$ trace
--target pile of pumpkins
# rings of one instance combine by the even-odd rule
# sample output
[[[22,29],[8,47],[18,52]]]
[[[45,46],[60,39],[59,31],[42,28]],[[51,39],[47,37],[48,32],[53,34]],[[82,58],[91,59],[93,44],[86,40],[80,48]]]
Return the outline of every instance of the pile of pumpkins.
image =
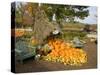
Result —
[[[15,37],[20,37],[24,35],[25,33],[24,29],[15,29]]]
[[[59,39],[50,39],[48,42],[49,47],[51,48],[51,52],[49,53],[45,56],[43,56],[43,60],[57,62],[63,63],[65,65],[75,65],[73,66],[77,65],[81,65],[85,63],[87,63],[87,56],[86,52],[82,49],[76,48],[74,48],[72,44],[64,42],[63,40]]]

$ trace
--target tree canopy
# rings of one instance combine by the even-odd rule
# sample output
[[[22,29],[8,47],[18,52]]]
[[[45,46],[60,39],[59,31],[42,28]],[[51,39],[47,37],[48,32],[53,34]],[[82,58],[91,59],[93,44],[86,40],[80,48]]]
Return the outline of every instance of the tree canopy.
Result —
[[[48,16],[48,17],[51,21],[54,13],[55,15],[56,22],[57,20],[58,22],[64,20],[68,19],[69,22],[71,22],[75,21],[75,18],[83,19],[89,15],[89,11],[87,10],[88,6],[79,6],[65,5],[51,4],[43,4],[42,6]]]
[[[18,22],[22,23],[23,21],[23,24],[30,24],[28,25],[33,24],[34,26],[35,19],[34,21],[35,17],[35,13],[38,12],[37,9],[39,7],[45,11],[46,14],[49,20],[49,21],[53,21],[53,18],[55,18],[55,20],[58,24],[62,24],[60,23],[64,21],[67,22],[75,22],[75,20],[76,18],[81,19],[83,19],[89,15],[89,12],[87,8],[89,7],[87,6],[83,6],[69,5],[65,5],[51,4],[42,4],[39,6],[39,4],[35,3],[19,3],[18,5],[17,3],[16,12],[16,22]]]

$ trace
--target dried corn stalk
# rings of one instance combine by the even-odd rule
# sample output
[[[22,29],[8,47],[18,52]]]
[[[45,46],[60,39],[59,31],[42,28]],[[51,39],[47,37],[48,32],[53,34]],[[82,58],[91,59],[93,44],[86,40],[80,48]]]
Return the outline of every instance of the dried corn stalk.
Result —
[[[35,18],[34,31],[34,38],[37,39],[39,44],[43,43],[43,41],[46,37],[50,35],[50,34],[54,29],[53,25],[50,21],[49,23],[49,20],[46,15],[44,11],[39,7],[37,10],[36,15],[35,13]]]

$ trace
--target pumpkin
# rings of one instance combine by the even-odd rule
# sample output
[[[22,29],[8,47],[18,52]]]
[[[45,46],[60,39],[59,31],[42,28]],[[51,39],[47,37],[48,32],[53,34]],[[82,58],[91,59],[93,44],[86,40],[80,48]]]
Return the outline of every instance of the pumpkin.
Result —
[[[25,33],[25,31],[23,30],[16,29],[15,32],[15,37],[19,37],[24,35]]]
[[[52,49],[51,53],[50,53],[46,56],[44,56],[45,60],[50,61],[59,62],[65,64],[63,65],[68,65],[66,64],[71,65],[79,65],[83,64],[87,62],[87,56],[86,52],[81,49],[73,48],[71,44],[70,43],[66,43],[63,41],[59,39],[50,39],[48,43],[49,47],[50,45]]]

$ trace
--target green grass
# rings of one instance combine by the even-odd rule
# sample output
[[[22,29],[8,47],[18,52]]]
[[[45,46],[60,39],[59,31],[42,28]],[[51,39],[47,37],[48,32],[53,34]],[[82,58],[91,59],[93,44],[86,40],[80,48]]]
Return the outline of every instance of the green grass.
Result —
[[[63,25],[63,28],[80,28],[78,29],[83,28],[85,27],[85,24],[79,23],[67,23]]]
[[[84,39],[84,38],[86,34],[86,32],[82,32],[78,31],[80,32],[76,31],[74,31],[66,30],[68,31],[64,30],[63,31],[62,39],[67,40],[71,40],[75,37],[79,37],[79,39]],[[72,28],[73,29],[78,29],[79,30],[84,28],[85,26],[85,24],[79,23],[66,23],[64,24],[62,29],[67,29],[65,28],[70,29]]]
[[[67,40],[73,40],[74,37],[77,37],[82,40],[82,38],[83,40],[86,34],[85,32],[74,32],[66,31],[68,32],[63,32],[62,39]]]

